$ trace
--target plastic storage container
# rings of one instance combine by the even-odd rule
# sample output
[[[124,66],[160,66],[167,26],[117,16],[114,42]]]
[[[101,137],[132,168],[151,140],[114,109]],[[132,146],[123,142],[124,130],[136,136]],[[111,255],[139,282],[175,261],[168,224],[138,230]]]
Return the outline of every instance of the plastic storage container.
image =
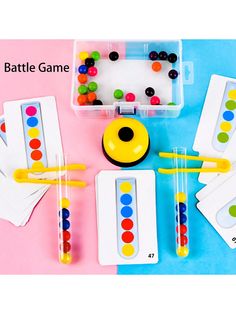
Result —
[[[72,94],[72,107],[77,115],[85,117],[93,117],[112,118],[119,115],[138,115],[142,117],[177,117],[183,106],[182,60],[182,46],[180,40],[162,41],[125,41],[75,41],[74,46],[74,64]],[[152,88],[159,100],[159,104],[151,104],[152,95],[148,97],[145,92],[148,87]],[[114,97],[114,91],[118,89],[123,91],[123,98],[118,99]],[[96,82],[97,86],[97,90],[89,90],[88,87],[90,82]],[[126,96],[129,92],[136,96],[134,101],[127,101]],[[83,96],[79,98],[79,101],[83,100],[82,104],[77,101],[81,91]],[[94,97],[101,101],[100,105],[98,101],[93,102]],[[94,65],[91,56],[95,56]],[[157,53],[149,55],[153,51]],[[84,86],[79,89],[82,84]]]

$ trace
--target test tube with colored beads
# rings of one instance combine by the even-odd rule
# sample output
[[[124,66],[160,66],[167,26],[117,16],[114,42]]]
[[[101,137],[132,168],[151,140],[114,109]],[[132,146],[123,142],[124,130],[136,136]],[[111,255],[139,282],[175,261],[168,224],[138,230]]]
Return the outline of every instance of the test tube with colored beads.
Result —
[[[188,209],[187,178],[187,174],[183,172],[179,172],[177,171],[174,175],[174,192],[175,214],[175,232],[176,250],[176,254],[181,257],[186,257],[189,253],[189,243],[188,220]],[[174,157],[173,160],[174,168],[178,169],[181,168],[186,168],[186,159]],[[173,153],[176,154],[186,155],[186,148],[173,148]]]
[[[61,171],[60,168],[63,164],[62,159],[57,157],[57,161],[59,169],[58,174],[58,178],[59,182],[58,187],[58,205],[59,211],[58,209],[59,221],[59,249],[59,261],[63,264],[70,264],[72,260],[71,249],[71,235],[70,228],[71,230],[70,215],[70,205],[69,190],[69,186],[66,184],[63,185],[61,182],[63,179],[66,183],[69,180],[68,175],[68,171]],[[66,156],[64,160],[66,165],[68,163],[67,156]]]

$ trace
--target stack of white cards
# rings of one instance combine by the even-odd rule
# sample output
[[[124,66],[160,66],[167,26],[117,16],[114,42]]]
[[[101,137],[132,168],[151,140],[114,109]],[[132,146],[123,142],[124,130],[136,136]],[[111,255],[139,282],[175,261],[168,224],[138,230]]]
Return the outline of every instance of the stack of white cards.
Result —
[[[233,166],[231,171],[227,174],[211,173],[201,173],[198,181],[207,185],[196,194],[198,201],[197,207],[213,226],[231,248],[236,248],[236,166],[235,168],[236,157],[236,79],[215,75],[214,74],[211,78],[200,120],[194,143],[193,149],[203,156],[214,157],[222,157],[230,160]],[[203,167],[215,167],[215,164],[207,163],[203,162]]]
[[[24,226],[29,219],[35,206],[40,200],[48,189],[49,185],[22,183],[16,183],[13,178],[13,174],[16,169],[21,168],[25,169],[37,166],[43,166],[48,167],[56,165],[56,155],[63,158],[63,154],[55,98],[50,96],[46,97],[4,102],[4,116],[0,117],[0,218],[7,220],[17,226]]]

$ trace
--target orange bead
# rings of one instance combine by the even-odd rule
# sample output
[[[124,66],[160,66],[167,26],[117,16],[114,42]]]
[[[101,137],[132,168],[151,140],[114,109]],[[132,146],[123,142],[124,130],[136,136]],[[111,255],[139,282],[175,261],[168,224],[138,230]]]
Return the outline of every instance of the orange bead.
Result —
[[[87,101],[87,96],[85,95],[79,95],[77,99],[77,100],[80,106],[81,105],[85,105]]]
[[[162,66],[160,62],[153,62],[152,65],[152,70],[156,72],[159,72],[162,68]]]
[[[96,97],[96,93],[92,92],[90,93],[88,93],[87,98],[88,96],[88,101],[90,102],[94,102],[92,101],[96,100],[97,96]]]
[[[87,75],[85,74],[82,74],[78,75],[78,81],[83,84],[84,83],[86,83],[88,79],[87,80]]]

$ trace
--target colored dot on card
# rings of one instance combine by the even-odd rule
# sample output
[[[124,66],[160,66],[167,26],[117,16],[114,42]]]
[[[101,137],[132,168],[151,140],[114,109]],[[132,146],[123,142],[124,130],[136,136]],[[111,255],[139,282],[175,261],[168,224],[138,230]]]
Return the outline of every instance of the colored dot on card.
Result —
[[[124,219],[121,223],[121,227],[125,230],[131,230],[133,227],[133,222],[132,220],[127,218],[128,219]]]
[[[37,126],[38,122],[38,119],[35,117],[31,117],[27,119],[27,124],[29,127],[33,127]]]
[[[33,138],[37,138],[40,134],[40,132],[38,128],[32,128],[28,130],[28,133],[29,137]]]
[[[232,217],[236,217],[236,205],[232,205],[229,209],[229,213]]]
[[[186,198],[186,194],[184,192],[180,192],[176,194],[175,197],[176,201],[179,202],[184,203],[185,202],[187,197]]]
[[[70,206],[70,202],[68,198],[62,198],[60,201],[60,206],[63,208],[68,208]]]
[[[122,236],[122,241],[126,243],[130,243],[134,240],[134,236],[132,232],[128,231],[126,231],[122,234],[121,238]]]
[[[123,255],[124,255],[128,257],[133,255],[135,251],[134,248],[135,247],[131,244],[126,244],[122,247],[122,251]]]
[[[133,212],[132,208],[128,206],[124,206],[121,210],[121,214],[123,217],[128,218],[132,216]]]
[[[5,133],[6,131],[5,122],[3,122],[0,127],[1,131]]]
[[[41,141],[38,139],[32,139],[29,143],[30,148],[34,149],[38,149],[41,145]]]
[[[38,150],[35,150],[31,152],[31,157],[33,160],[37,160],[36,161],[41,159],[42,157],[42,152]]]
[[[132,186],[131,183],[127,182],[124,182],[120,184],[120,189],[123,193],[127,193],[131,191],[132,190]]]
[[[29,116],[34,116],[37,112],[37,108],[33,106],[30,106],[26,108],[26,114]]]
[[[223,116],[224,120],[229,121],[233,120],[234,116],[234,113],[231,111],[225,111],[223,114]]]
[[[225,105],[228,110],[232,110],[236,109],[236,101],[232,100],[228,100]]]
[[[224,143],[228,142],[229,138],[228,134],[223,132],[222,132],[218,134],[217,137],[217,138],[220,143]]]
[[[232,126],[230,122],[222,122],[220,125],[220,129],[223,131],[228,132],[232,129]]]
[[[228,93],[228,97],[231,99],[236,100],[236,90],[230,90]]]
[[[127,205],[131,204],[132,200],[132,199],[131,195],[127,194],[123,194],[120,199],[120,200],[123,205]]]
[[[32,168],[44,168],[44,164],[43,163],[39,161],[34,161],[36,162],[32,163]]]

